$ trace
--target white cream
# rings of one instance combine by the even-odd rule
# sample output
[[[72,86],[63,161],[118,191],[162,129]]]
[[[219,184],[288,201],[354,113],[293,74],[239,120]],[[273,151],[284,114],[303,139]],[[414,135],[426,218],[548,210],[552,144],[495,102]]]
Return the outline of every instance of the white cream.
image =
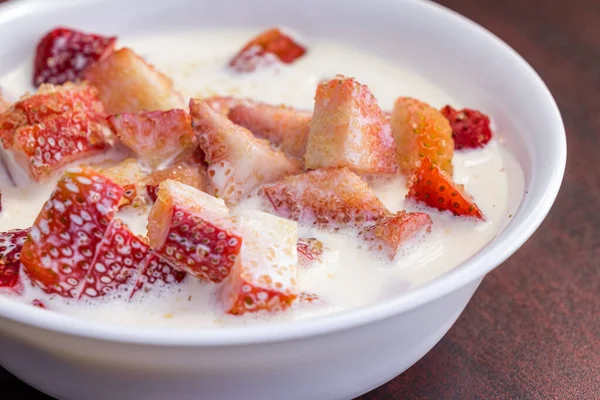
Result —
[[[243,324],[269,320],[290,320],[301,319],[366,305],[393,297],[429,281],[454,268],[477,252],[504,227],[520,202],[524,186],[522,172],[515,159],[498,144],[503,132],[496,132],[496,138],[483,150],[456,152],[453,160],[455,182],[464,184],[489,221],[481,223],[470,223],[427,209],[434,222],[432,234],[393,263],[383,261],[374,254],[360,248],[360,242],[353,237],[300,227],[300,237],[319,237],[327,247],[322,264],[299,269],[298,281],[301,291],[316,293],[328,303],[295,306],[293,311],[268,317],[247,315],[242,317],[224,316],[215,301],[215,286],[201,284],[189,278],[182,284],[170,290],[152,290],[153,295],[139,296],[137,301],[129,302],[118,298],[104,299],[99,303],[76,304],[57,297],[50,298],[39,290],[29,290],[23,298],[0,297],[0,301],[30,301],[35,298],[42,300],[49,309],[74,315],[117,323],[139,325],[220,327],[224,324]],[[280,65],[263,71],[247,74],[234,74],[224,68],[228,60],[254,32],[232,31],[209,31],[119,39],[119,45],[131,47],[173,78],[177,86],[186,97],[225,95],[247,97],[270,103],[282,103],[309,110],[313,107],[315,87],[320,80],[341,73],[369,86],[383,108],[389,110],[397,96],[414,96],[438,108],[448,103],[458,108],[462,105],[415,73],[359,50],[335,43],[307,40],[309,52],[291,66]],[[21,181],[19,188],[13,187],[3,171],[0,182],[4,212],[0,217],[0,231],[30,226],[52,190],[54,181],[42,186]],[[376,193],[391,212],[403,209],[415,210],[415,206],[404,201],[406,190],[400,178],[393,182],[372,184]],[[17,97],[29,88],[31,70],[28,65],[0,78],[0,85],[11,97]],[[145,234],[147,212],[128,208],[118,214],[138,234]],[[259,202],[250,200],[238,206],[237,210],[260,207]],[[106,158],[114,160],[123,159],[123,154],[116,152]]]

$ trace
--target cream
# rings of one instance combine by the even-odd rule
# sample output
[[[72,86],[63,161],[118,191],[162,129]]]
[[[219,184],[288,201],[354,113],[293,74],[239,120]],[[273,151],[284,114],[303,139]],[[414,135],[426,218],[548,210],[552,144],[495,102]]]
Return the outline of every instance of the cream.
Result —
[[[367,305],[394,297],[434,279],[462,263],[482,248],[502,230],[519,204],[524,187],[522,171],[514,158],[504,150],[500,142],[502,132],[495,132],[495,137],[485,149],[456,152],[453,160],[455,181],[465,186],[487,218],[487,222],[466,222],[432,210],[427,210],[434,222],[432,233],[424,241],[408,248],[393,264],[362,248],[356,237],[342,233],[334,234],[300,226],[299,237],[315,237],[323,241],[327,248],[321,264],[299,268],[298,280],[301,291],[317,294],[325,302],[293,306],[291,311],[272,316],[252,315],[237,317],[224,315],[216,301],[217,286],[202,284],[189,278],[181,285],[153,291],[130,302],[118,297],[118,293],[99,302],[87,301],[77,302],[49,296],[36,289],[28,289],[23,296],[0,296],[0,301],[31,301],[36,298],[45,303],[48,309],[81,317],[131,325],[155,325],[167,327],[217,327],[227,324],[240,324],[278,320],[297,320]],[[235,74],[224,68],[230,58],[254,33],[241,31],[202,31],[119,39],[119,45],[132,48],[174,79],[176,85],[186,97],[225,95],[244,97],[275,104],[282,103],[309,110],[313,107],[315,87],[319,81],[341,73],[369,86],[383,108],[389,110],[397,96],[413,96],[438,107],[448,104],[461,107],[453,98],[414,72],[358,49],[324,41],[306,41],[309,52],[291,66],[280,65],[249,74]],[[18,178],[19,187],[14,187],[3,170],[0,175],[4,213],[0,217],[0,231],[31,226],[54,186],[55,178],[44,185],[32,184],[22,175]],[[418,209],[404,199],[406,189],[402,178],[389,182],[373,182],[372,186],[383,203],[392,211]],[[13,99],[29,89],[30,67],[24,66],[0,79],[0,85]],[[147,211],[130,208],[117,213],[134,232],[142,235],[146,232]],[[264,207],[258,199],[249,199],[236,206],[233,212]],[[117,150],[94,160],[83,161],[113,163],[125,156]]]

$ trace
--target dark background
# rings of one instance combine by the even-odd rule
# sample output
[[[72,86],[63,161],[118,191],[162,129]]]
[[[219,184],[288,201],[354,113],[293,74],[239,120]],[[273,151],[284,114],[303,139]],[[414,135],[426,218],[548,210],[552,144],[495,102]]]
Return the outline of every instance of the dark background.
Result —
[[[596,400],[600,398],[600,139],[600,0],[444,0],[438,2],[474,20],[500,37],[526,58],[542,77],[557,100],[567,128],[568,162],[564,183],[554,207],[540,229],[512,258],[488,275],[457,323],[434,349],[404,374],[356,400],[382,400],[417,399],[426,400],[525,399]],[[51,399],[28,387],[0,368],[0,399],[50,400]]]

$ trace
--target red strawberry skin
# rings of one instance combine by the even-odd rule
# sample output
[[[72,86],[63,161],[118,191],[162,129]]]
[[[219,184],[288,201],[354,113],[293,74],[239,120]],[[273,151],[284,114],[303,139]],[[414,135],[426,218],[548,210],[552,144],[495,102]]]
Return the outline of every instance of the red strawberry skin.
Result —
[[[405,211],[401,211],[396,214],[387,216],[377,221],[375,225],[367,227],[361,231],[360,235],[369,245],[369,249],[372,251],[382,252],[387,255],[390,260],[394,260],[398,251],[401,246],[411,239],[416,238],[431,231],[432,221],[429,215],[419,212],[409,213]]]
[[[121,187],[107,178],[92,170],[80,168],[74,168],[65,172],[35,221],[30,231],[21,253],[21,261],[25,272],[34,283],[48,293],[56,293],[65,297],[76,297],[93,262],[97,247],[103,238],[123,196],[123,191]]]
[[[40,87],[37,93],[23,98],[10,107],[6,112],[0,114],[0,137],[6,149],[11,147],[14,131],[18,128],[43,122],[50,118],[66,113],[84,113],[93,121],[103,124],[105,115],[104,107],[98,98],[97,89],[83,84],[76,85],[68,83],[60,86],[45,84]]]
[[[88,66],[112,53],[116,42],[116,37],[107,37],[99,35],[86,33],[68,28],[60,27],[47,33],[38,43],[35,55],[33,85],[38,86],[44,83],[61,84],[68,81],[74,82],[81,78],[83,72]]]
[[[261,66],[270,64],[277,60],[287,64],[291,64],[306,53],[306,48],[299,44],[292,38],[276,28],[272,28],[263,32],[248,42],[236,56],[229,63],[230,67],[239,72],[249,72],[253,71]]]
[[[151,290],[154,285],[159,284],[174,284],[181,283],[187,275],[186,273],[175,268],[173,264],[160,255],[153,251],[150,251],[139,267],[139,274],[135,285],[131,293],[130,298],[132,298],[138,291],[147,292]]]
[[[0,288],[7,288],[16,289],[19,281],[20,259],[20,254],[27,237],[29,229],[15,229],[0,234]]]
[[[110,224],[102,240],[97,248],[95,257],[87,274],[80,296],[99,297],[109,293],[128,283],[136,273],[139,267],[148,255],[149,246],[130,231],[124,223],[118,219],[113,219]]]
[[[466,108],[462,110],[457,110],[448,105],[441,109],[441,113],[449,120],[452,130],[452,134],[454,141],[455,149],[459,150],[464,149],[471,149],[483,147],[492,139],[492,131],[490,127],[490,120],[488,116],[476,110]]]
[[[30,175],[34,180],[39,181],[61,167],[71,162],[96,154],[109,148],[104,136],[103,126],[91,120],[83,113],[66,113],[47,119],[42,123],[16,129],[13,138],[12,149],[17,159],[24,168],[28,169]]]
[[[168,179],[160,185],[157,199],[153,206],[149,217],[148,234],[151,247],[181,270],[202,280],[218,283],[228,276],[235,263],[242,244],[242,236],[232,230],[233,224],[228,217],[228,210],[219,200],[192,187]]]
[[[431,207],[441,211],[449,211],[458,216],[464,216],[473,217],[479,219],[485,219],[483,214],[478,207],[460,187],[453,182],[451,177],[432,163],[426,156],[422,162],[420,167],[416,172],[410,182],[407,198],[422,202]]]

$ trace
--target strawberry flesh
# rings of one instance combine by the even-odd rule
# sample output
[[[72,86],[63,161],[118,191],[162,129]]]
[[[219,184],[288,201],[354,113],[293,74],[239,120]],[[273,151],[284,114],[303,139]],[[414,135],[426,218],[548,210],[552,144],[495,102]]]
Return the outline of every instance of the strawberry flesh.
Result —
[[[161,182],[168,180],[174,180],[193,187],[199,190],[207,191],[206,178],[200,166],[195,165],[191,165],[187,163],[182,163],[166,169],[153,172],[148,178],[144,181],[147,195],[152,203],[156,201],[158,193],[158,189]]]
[[[449,211],[458,216],[466,216],[484,220],[484,215],[472,199],[457,185],[453,181],[451,177],[435,165],[427,157],[423,159],[421,166],[416,172],[409,185],[408,198],[422,202],[431,207],[441,211]]]
[[[192,129],[190,115],[183,110],[173,109],[168,111],[158,111],[120,114],[109,117],[108,120],[118,138],[142,160],[147,162],[153,168],[191,154],[196,148],[196,138]]]
[[[181,270],[204,281],[220,282],[228,276],[235,263],[242,244],[242,237],[233,230],[234,226],[228,211],[223,202],[190,186],[168,179],[160,185],[157,199],[153,206],[149,217],[148,234],[151,247]]]
[[[74,82],[80,79],[85,68],[97,61],[102,59],[113,52],[117,37],[109,37],[87,33],[63,27],[59,27],[47,33],[38,43],[35,55],[33,85],[38,86],[44,83],[61,84],[68,81]]]
[[[279,61],[289,65],[306,53],[306,48],[301,45],[291,37],[275,27],[263,32],[245,44],[245,45],[230,62],[229,66],[238,72],[251,72],[261,67],[271,65]]]
[[[303,224],[333,229],[359,227],[366,222],[375,221],[386,215],[388,211],[368,185],[356,174],[346,168],[335,168],[331,169],[320,169],[302,174],[288,177],[273,184],[264,186],[264,192],[277,214],[283,217],[297,221]]]
[[[76,297],[93,262],[97,247],[102,240],[123,196],[123,188],[91,169],[74,168],[67,171],[58,182],[51,196],[36,219],[21,252],[21,260],[25,272],[34,283],[47,293],[56,293],[65,297]]]
[[[339,75],[333,79],[318,85],[315,97],[314,113],[311,120],[304,157],[307,169],[315,169],[329,167],[347,167],[360,174],[394,174],[397,169],[395,145],[390,128],[376,99],[367,86],[361,84],[352,78]]]
[[[98,297],[109,293],[128,283],[136,273],[139,266],[148,254],[148,245],[130,231],[128,227],[121,221],[117,219],[113,219],[97,248],[95,257],[85,278],[85,283],[79,296]]]
[[[361,231],[360,235],[369,245],[371,251],[383,252],[390,260],[394,260],[399,249],[408,241],[412,239],[416,239],[425,234],[431,232],[432,221],[429,215],[419,212],[409,213],[405,211],[401,211],[396,214],[387,216],[377,221],[375,225],[367,227]]]
[[[244,234],[244,241],[239,261],[223,284],[220,295],[221,300],[226,312],[236,315],[259,311],[276,312],[288,309],[298,296],[297,273],[297,224],[292,221],[257,211],[246,211],[237,215],[240,227]]]
[[[488,116],[476,110],[466,108],[461,110],[457,110],[448,105],[441,109],[441,113],[449,120],[451,126],[455,149],[459,150],[464,149],[471,149],[483,147],[492,139],[492,132],[490,126],[490,120]]]
[[[16,288],[19,280],[20,260],[20,254],[23,246],[26,240],[29,229],[15,229],[0,234],[0,288]]]

